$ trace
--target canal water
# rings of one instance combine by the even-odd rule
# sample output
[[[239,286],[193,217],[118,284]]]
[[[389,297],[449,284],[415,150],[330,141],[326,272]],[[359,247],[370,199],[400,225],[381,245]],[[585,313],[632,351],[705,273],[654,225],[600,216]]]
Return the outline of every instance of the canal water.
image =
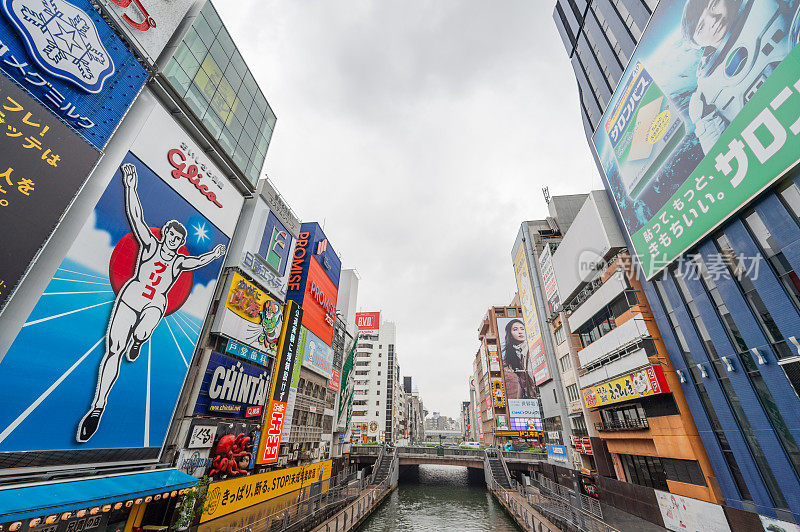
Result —
[[[479,476],[470,477],[465,467],[424,465],[417,468],[418,474],[402,470],[398,487],[357,531],[360,532],[451,531],[464,532],[483,531],[516,532],[520,530],[486,489],[482,470]]]

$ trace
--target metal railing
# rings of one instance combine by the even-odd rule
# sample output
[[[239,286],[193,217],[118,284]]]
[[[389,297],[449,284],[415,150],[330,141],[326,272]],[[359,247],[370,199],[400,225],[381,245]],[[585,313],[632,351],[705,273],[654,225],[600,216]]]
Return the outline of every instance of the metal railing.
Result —
[[[556,521],[565,532],[569,531],[592,532],[619,532],[618,530],[595,516],[575,506],[567,501],[528,489],[519,494],[527,504],[552,521]]]
[[[611,420],[596,422],[595,425],[596,430],[601,431],[614,431],[637,430],[644,430],[649,429],[649,424],[647,418],[633,418],[635,419],[623,420]]]
[[[600,504],[599,500],[579,493],[555,482],[539,473],[537,477],[531,478],[533,484],[540,492],[544,492],[546,495],[558,498],[595,516],[601,519],[603,518],[602,508]]]
[[[518,451],[502,451],[502,454],[505,460],[518,461],[547,461],[547,456],[545,452],[539,453],[534,453]]]

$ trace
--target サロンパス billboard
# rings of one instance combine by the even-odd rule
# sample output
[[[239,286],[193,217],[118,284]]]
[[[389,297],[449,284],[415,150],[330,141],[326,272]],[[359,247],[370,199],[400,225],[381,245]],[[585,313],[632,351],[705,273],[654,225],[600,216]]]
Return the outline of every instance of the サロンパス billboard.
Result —
[[[380,326],[380,312],[360,312],[356,314],[356,326],[359,331],[371,331],[378,330]]]
[[[244,198],[226,180],[215,186],[198,168],[202,163],[209,172],[215,167],[162,107],[156,106],[152,112],[38,302],[0,364],[0,375],[6,383],[0,392],[4,407],[0,416],[0,451],[65,450],[151,448],[148,456],[157,459],[211,300],[227,246]]]
[[[146,80],[147,72],[87,0],[4,0],[0,4],[3,14],[0,20],[0,69],[74,130],[96,149],[102,150]]]
[[[4,158],[0,174],[0,223],[3,229],[0,239],[0,308],[2,308],[16,285],[20,281],[31,262],[86,179],[98,158],[99,154],[37,102],[4,76],[0,74],[0,93],[2,97],[0,113],[7,132],[0,139],[0,145]]]
[[[146,0],[99,0],[101,5],[150,65],[154,64],[190,8],[197,0],[173,0],[169,2]]]
[[[213,330],[265,353],[274,356],[277,351],[278,343],[283,323],[283,305],[237,272],[230,274],[229,287],[225,296],[224,308],[219,311],[214,325]]]
[[[668,393],[670,390],[662,369],[661,365],[652,365],[609,381],[582,389],[584,402],[587,408],[593,408],[646,396],[664,393]]]
[[[312,332],[304,327],[303,333],[305,341],[302,356],[302,366],[307,368],[323,376],[328,379],[332,378],[334,354],[333,349]]]
[[[525,252],[525,245],[523,244],[518,247],[514,260],[514,268],[526,333],[527,351],[530,358],[529,372],[534,382],[539,385],[551,378],[544,351],[534,293],[530,275],[536,271],[530,273]],[[498,328],[498,334],[504,334]]]
[[[709,14],[707,0],[661,0],[592,138],[612,193],[646,276],[651,278],[751,200],[797,162],[800,149],[800,84],[800,50],[795,49],[800,33],[797,1],[716,0],[715,9],[725,15]]]

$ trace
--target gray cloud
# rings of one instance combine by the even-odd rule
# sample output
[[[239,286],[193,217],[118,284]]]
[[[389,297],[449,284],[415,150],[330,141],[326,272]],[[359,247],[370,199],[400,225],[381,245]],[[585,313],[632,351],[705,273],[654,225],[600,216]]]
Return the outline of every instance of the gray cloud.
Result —
[[[345,267],[356,267],[362,277],[359,303],[363,310],[382,310],[384,317],[398,323],[398,351],[402,374],[413,376],[428,408],[456,417],[460,401],[468,398],[468,379],[477,345],[477,327],[488,306],[508,304],[516,289],[509,253],[521,221],[547,216],[540,188],[548,184],[553,194],[579,193],[600,185],[583,136],[574,77],[552,19],[552,2],[452,0],[422,1],[287,2],[245,0],[215,4],[279,119],[264,169],[303,219],[323,221],[332,244],[342,254]]]

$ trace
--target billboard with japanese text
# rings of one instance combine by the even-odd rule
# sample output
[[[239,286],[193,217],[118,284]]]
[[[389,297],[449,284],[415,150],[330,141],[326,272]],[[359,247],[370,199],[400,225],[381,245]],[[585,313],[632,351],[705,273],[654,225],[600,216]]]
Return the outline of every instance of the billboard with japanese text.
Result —
[[[538,313],[535,301],[535,296],[531,280],[531,275],[536,275],[535,267],[532,272],[528,265],[525,249],[525,245],[519,245],[514,258],[513,263],[526,334],[527,355],[531,359],[525,366],[537,386],[551,379],[544,350]],[[504,333],[498,329],[498,334],[502,335]]]
[[[712,231],[797,163],[800,150],[800,85],[800,50],[794,48],[800,37],[799,1],[716,0],[712,10],[706,0],[662,0],[657,6],[644,33],[592,138],[613,196],[646,276],[650,278]]]
[[[303,324],[329,346],[332,344],[338,291],[336,287],[324,272],[316,259],[312,257],[309,262],[307,281],[302,305],[304,310]]]
[[[3,408],[0,414],[0,452],[17,452],[58,449],[67,461],[69,451],[104,449],[103,461],[125,454],[107,451],[137,448],[136,457],[157,458],[213,296],[227,247],[244,199],[224,177],[215,185],[208,173],[219,172],[163,107],[155,106],[147,120],[29,317],[0,364],[0,377],[5,383],[0,392]],[[200,164],[206,165],[206,173],[197,172]]]
[[[145,82],[148,74],[131,52],[87,0],[3,0],[0,4],[0,69],[96,149],[102,150]]]
[[[652,365],[603,383],[583,388],[582,393],[586,408],[594,408],[642,397],[669,392],[670,390],[661,365]]]
[[[302,366],[323,376],[327,379],[331,379],[333,372],[333,364],[334,354],[333,349],[307,328],[303,327],[304,345],[302,356]]]
[[[521,318],[511,317],[497,317],[497,327],[502,365],[503,378],[505,382],[505,392],[509,410],[514,411],[519,409],[518,402],[537,398],[536,388],[534,384],[532,362],[528,354],[528,345],[525,325]]]
[[[212,331],[221,333],[226,336],[272,356],[276,354],[283,323],[283,305],[260,288],[237,272],[231,272],[228,281],[228,289],[224,297],[224,307],[218,311]]]
[[[28,268],[35,255],[50,235],[62,215],[88,176],[98,158],[99,154],[37,102],[0,73],[0,119],[5,125],[5,134],[0,137],[0,148],[5,157],[0,169],[0,224],[3,228],[0,238],[0,310]]]
[[[275,463],[277,459],[287,411],[287,405],[301,339],[301,324],[304,311],[295,301],[288,301],[285,307],[284,322],[284,329],[281,334],[280,345],[273,374],[271,390],[272,396],[268,406],[266,420],[256,460],[258,464]]]

